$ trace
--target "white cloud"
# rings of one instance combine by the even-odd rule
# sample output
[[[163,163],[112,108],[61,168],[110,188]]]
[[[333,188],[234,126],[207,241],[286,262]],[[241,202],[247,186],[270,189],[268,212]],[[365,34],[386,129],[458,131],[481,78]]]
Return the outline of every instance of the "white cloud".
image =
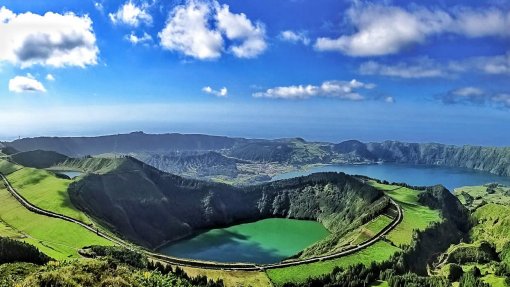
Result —
[[[145,43],[152,42],[153,39],[152,36],[145,32],[140,36],[136,35],[132,30],[131,34],[127,35],[126,35],[125,39],[135,45],[137,44],[141,44]]]
[[[466,104],[485,105],[489,105],[497,107],[510,108],[510,93],[498,93],[488,92],[480,88],[476,87],[469,86],[452,90],[436,97],[446,104]]]
[[[390,96],[388,96],[384,98],[384,101],[387,103],[395,103],[395,101],[394,97]]]
[[[102,3],[100,2],[94,2],[94,8],[100,12],[103,13],[104,11],[104,7]]]
[[[122,5],[115,13],[109,13],[110,20],[115,24],[123,24],[134,27],[138,27],[141,24],[151,25],[153,20],[152,16],[148,13],[147,9],[149,8],[149,4],[145,2],[142,5],[138,6],[130,0]]]
[[[356,101],[360,101],[365,99],[365,97],[355,91],[361,89],[371,89],[376,86],[373,84],[369,84],[358,81],[354,79],[350,81],[326,81],[319,85],[304,85],[282,86],[268,89],[264,92],[253,93],[253,96],[259,98],[268,98],[291,99],[307,99],[307,98],[320,96],[327,97],[333,97],[345,100]]]
[[[305,45],[309,45],[310,43],[310,39],[306,36],[304,32],[296,32],[289,30],[284,30],[286,31],[282,31],[279,35],[279,38],[283,41],[284,41],[292,43],[301,43]]]
[[[47,81],[55,81],[55,77],[51,74],[47,74],[45,78]]]
[[[182,53],[187,56],[199,59],[215,59],[220,57],[224,51],[229,51],[237,57],[242,58],[252,58],[257,56],[263,52],[267,47],[265,40],[265,29],[263,24],[259,22],[254,23],[243,13],[237,14],[231,13],[228,5],[220,5],[217,1],[207,2],[196,0],[188,0],[185,5],[181,5],[174,8],[170,15],[164,28],[158,35],[161,41],[161,46],[165,49]],[[226,39],[230,40],[228,48],[225,45]]]
[[[393,77],[410,78],[424,78],[441,77],[446,76],[446,74],[441,66],[436,62],[427,58],[420,58],[410,62],[402,62],[388,65],[376,62],[377,61],[369,61],[361,64],[359,68],[359,72],[364,75],[380,75]]]
[[[234,55],[240,58],[253,58],[264,52],[267,47],[265,40],[265,28],[263,24],[259,22],[253,23],[248,19],[244,13],[236,14],[230,12],[228,5],[222,5],[221,7],[217,7],[216,18],[219,30],[223,32],[228,39],[241,41],[240,45],[234,45],[230,47]]]
[[[9,80],[9,91],[12,92],[16,93],[33,92],[46,92],[46,90],[42,83],[35,79],[31,74],[27,74],[26,76],[17,76],[12,79]]]
[[[449,77],[468,72],[473,73],[479,73],[496,75],[499,74],[510,74],[510,52],[504,55],[500,55],[481,57],[475,57],[464,59],[464,60],[440,62],[436,60],[425,57],[412,59],[405,61],[390,64],[374,61],[368,61],[361,64],[358,70],[360,74],[367,75],[377,75],[393,77],[408,78],[422,78]]]
[[[228,89],[225,87],[224,87],[219,90],[215,90],[210,87],[211,86],[207,86],[201,89],[205,93],[214,95],[218,97],[227,97],[228,95]]]
[[[205,3],[194,1],[189,1],[186,5],[178,6],[173,9],[164,29],[158,35],[161,40],[162,47],[169,50],[181,52],[185,55],[200,59],[214,59],[220,57],[223,47],[223,39],[220,32],[215,30],[210,29],[208,22],[211,11],[211,7]]]
[[[97,58],[99,51],[96,45],[96,38],[92,26],[92,20],[86,15],[80,17],[71,12],[63,14],[48,12],[42,16],[31,12],[16,14],[4,7],[0,7],[0,38],[2,42],[0,46],[0,61],[6,61],[23,67],[27,67],[38,64],[56,67],[73,66],[83,67],[97,64]]]
[[[484,93],[481,89],[474,87],[465,87],[453,91],[452,94],[453,94],[460,97],[478,97],[484,95]]]
[[[461,35],[468,37],[485,37],[489,36],[504,37],[510,36],[510,11],[505,12],[495,9],[482,10],[480,9],[458,8],[452,12],[438,9],[431,9],[420,7],[412,9],[406,9],[394,6],[384,6],[370,4],[356,6],[348,10],[347,17],[357,31],[349,35],[342,35],[337,38],[321,37],[316,40],[315,47],[318,51],[337,51],[352,56],[378,56],[397,53],[408,46],[423,43],[431,36],[446,33]]]

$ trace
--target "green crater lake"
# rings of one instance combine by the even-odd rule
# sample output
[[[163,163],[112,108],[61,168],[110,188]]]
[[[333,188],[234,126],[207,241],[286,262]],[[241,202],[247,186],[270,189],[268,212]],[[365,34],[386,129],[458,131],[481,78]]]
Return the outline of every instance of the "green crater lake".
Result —
[[[262,264],[275,263],[293,255],[329,235],[328,230],[319,222],[288,219],[273,218],[261,220],[256,222],[237,225],[226,228],[209,230],[190,239],[180,241],[166,246],[160,249],[160,253],[176,257],[221,262],[245,262]]]

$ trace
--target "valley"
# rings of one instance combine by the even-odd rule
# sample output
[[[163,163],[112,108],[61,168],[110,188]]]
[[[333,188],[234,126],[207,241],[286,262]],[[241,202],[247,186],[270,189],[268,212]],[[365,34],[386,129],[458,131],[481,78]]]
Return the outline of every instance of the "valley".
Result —
[[[321,282],[343,278],[354,268],[361,268],[359,274],[369,270],[378,275],[370,282],[391,283],[400,275],[383,276],[383,266],[415,272],[418,276],[405,280],[450,280],[454,285],[477,267],[483,273],[474,279],[504,287],[505,255],[508,243],[506,219],[509,189],[502,185],[462,186],[496,180],[506,184],[506,178],[457,168],[412,166],[390,163],[379,165],[358,165],[317,165],[316,158],[305,160],[308,152],[319,153],[322,161],[327,155],[307,146],[299,157],[309,163],[290,165],[286,162],[264,162],[272,153],[251,154],[249,159],[233,158],[230,150],[200,157],[178,157],[179,167],[175,164],[176,158],[164,156],[166,166],[171,166],[176,175],[155,168],[157,161],[143,162],[132,151],[125,154],[105,153],[96,156],[72,157],[42,150],[23,152],[9,148],[0,160],[0,172],[19,195],[36,207],[71,218],[90,226],[91,230],[68,221],[31,212],[22,205],[2,186],[0,193],[3,204],[0,208],[0,236],[19,240],[31,244],[50,257],[59,260],[82,257],[86,246],[96,245],[123,247],[146,256],[151,264],[158,262],[183,270],[190,276],[206,276],[229,286],[237,286],[249,282],[253,286],[306,286],[314,280]],[[242,183],[234,181],[247,171],[256,174],[265,168],[269,178],[250,179]],[[491,252],[483,259],[468,256],[482,247]],[[436,181],[444,182],[451,187],[456,187],[455,196],[441,185],[432,186]],[[216,166],[227,166],[238,171],[235,176]],[[450,276],[458,264],[463,271],[459,277]],[[198,167],[209,165],[209,170]],[[292,161],[299,162],[295,154]],[[303,172],[290,171],[297,168]]]

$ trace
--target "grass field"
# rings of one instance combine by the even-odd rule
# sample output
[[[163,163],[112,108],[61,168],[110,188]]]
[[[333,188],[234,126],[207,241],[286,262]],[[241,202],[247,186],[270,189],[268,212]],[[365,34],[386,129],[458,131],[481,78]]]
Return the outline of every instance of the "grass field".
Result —
[[[89,224],[91,221],[85,214],[74,207],[70,200],[67,190],[72,180],[63,179],[57,178],[54,174],[44,170],[29,168],[23,168],[7,175],[7,178],[13,187],[26,199],[31,203],[43,209],[74,218]]]
[[[352,242],[351,245],[356,245],[368,240],[374,236],[379,232],[382,230],[391,223],[393,219],[392,219],[386,215],[380,215],[374,219],[363,226],[358,230],[357,231],[358,233],[356,237]]]
[[[241,286],[262,287],[271,286],[271,282],[267,276],[264,272],[244,271],[212,270],[214,269],[204,269],[188,267],[183,267],[183,270],[191,277],[195,277],[200,275],[204,275],[213,280],[222,279],[226,286]]]
[[[391,232],[386,237],[397,246],[402,246],[410,244],[412,241],[412,235],[415,230],[424,230],[433,223],[441,221],[440,211],[434,210],[422,205],[418,201],[418,194],[421,192],[409,188],[380,184],[372,182],[372,185],[380,190],[384,190],[386,194],[392,198],[402,207],[404,215],[402,222]]]
[[[10,238],[15,239],[23,237],[23,235],[12,228],[2,221],[0,221],[0,236],[2,237],[6,237]]]
[[[389,286],[388,282],[384,281],[381,281],[379,280],[377,281],[371,285],[369,286],[374,287],[389,287]]]
[[[79,257],[77,251],[84,246],[93,245],[112,245],[110,242],[83,228],[75,224],[58,219],[47,217],[30,212],[17,201],[5,188],[2,183],[0,186],[0,220],[11,227],[10,232],[15,231],[27,237],[22,240],[34,245],[51,257],[57,259],[75,258]]]
[[[293,282],[297,283],[304,282],[310,277],[317,277],[322,275],[331,273],[335,267],[347,267],[356,264],[363,264],[368,265],[374,262],[381,262],[388,259],[400,249],[397,248],[384,241],[379,241],[373,245],[354,254],[336,259],[289,267],[284,268],[272,269],[267,270],[266,272],[271,280],[276,286],[280,286],[287,282]]]
[[[489,190],[487,186],[463,186],[465,187],[456,188],[454,193],[461,202],[461,203],[467,207],[471,210],[474,210],[479,207],[487,203],[492,203],[509,206],[510,204],[510,188],[506,187],[499,186],[493,189],[489,193],[488,190]],[[467,198],[471,199],[468,203]]]

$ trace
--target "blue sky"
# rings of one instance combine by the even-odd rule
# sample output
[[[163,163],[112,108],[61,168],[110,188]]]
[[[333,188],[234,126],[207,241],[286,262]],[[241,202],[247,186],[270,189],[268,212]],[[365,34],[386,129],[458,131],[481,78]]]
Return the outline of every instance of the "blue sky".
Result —
[[[354,138],[364,141],[396,140],[461,144],[508,145],[510,140],[510,72],[510,1],[464,1],[460,4],[449,1],[390,1],[288,0],[230,1],[96,0],[31,1],[1,0],[0,5],[0,95],[0,139],[45,135],[91,135],[128,132],[132,131],[201,133],[264,138],[303,137],[309,140],[338,141]]]

